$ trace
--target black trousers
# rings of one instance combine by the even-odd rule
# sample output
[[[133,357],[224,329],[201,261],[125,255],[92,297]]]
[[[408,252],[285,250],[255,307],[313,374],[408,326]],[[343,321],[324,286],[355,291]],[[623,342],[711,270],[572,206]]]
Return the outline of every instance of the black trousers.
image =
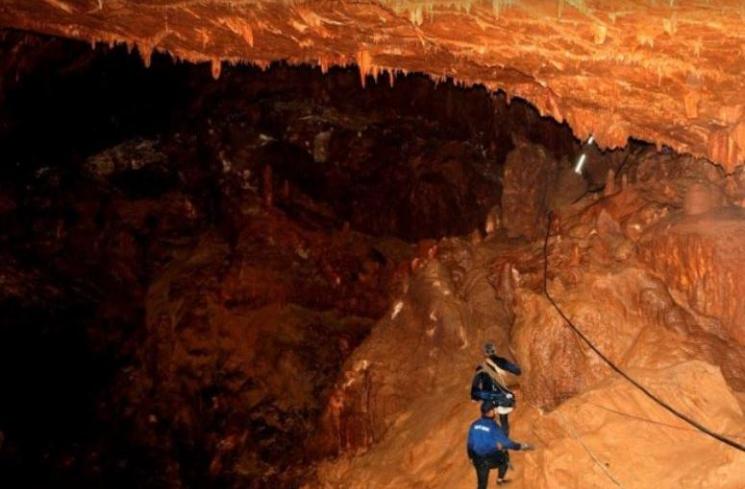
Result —
[[[503,479],[507,473],[508,467],[508,460],[506,456],[506,452],[501,451],[487,456],[482,456],[474,455],[471,459],[476,470],[478,485],[478,489],[487,489],[489,472],[492,469],[498,469],[498,478]]]
[[[501,428],[505,435],[505,436],[509,437],[509,428],[510,430],[509,423],[508,414],[500,414],[499,417],[500,421],[499,422]],[[504,451],[505,462],[509,467],[510,456],[508,451]]]
[[[505,435],[505,436],[509,437],[509,425],[508,414],[500,414],[499,417],[499,423],[501,428]]]

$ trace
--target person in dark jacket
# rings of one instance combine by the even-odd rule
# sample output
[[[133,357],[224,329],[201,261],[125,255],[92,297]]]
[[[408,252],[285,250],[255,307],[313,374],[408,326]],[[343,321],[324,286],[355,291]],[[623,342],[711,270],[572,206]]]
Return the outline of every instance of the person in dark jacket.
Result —
[[[505,434],[495,420],[496,414],[495,404],[491,401],[484,401],[481,406],[482,417],[471,424],[468,435],[467,448],[468,455],[476,470],[478,489],[487,489],[489,471],[496,468],[498,472],[497,484],[500,485],[508,481],[505,478],[508,468],[507,450],[533,450],[532,446],[526,443],[520,443],[513,441]]]
[[[508,372],[518,376],[522,373],[519,366],[496,354],[496,350],[493,344],[487,343],[485,347],[486,359],[477,367],[473,378],[471,390],[471,399],[477,401],[494,401],[500,420],[500,425],[505,435],[509,436],[509,423],[508,414],[514,409],[515,401],[514,393],[506,387],[506,376]]]

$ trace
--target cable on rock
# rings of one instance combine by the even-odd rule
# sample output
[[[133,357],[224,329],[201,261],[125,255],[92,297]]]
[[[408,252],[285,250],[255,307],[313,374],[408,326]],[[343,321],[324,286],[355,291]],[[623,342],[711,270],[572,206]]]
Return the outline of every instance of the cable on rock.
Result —
[[[548,288],[548,273],[549,267],[548,246],[553,220],[553,212],[549,210],[547,228],[543,247],[544,263],[543,292],[546,297],[565,322],[584,343],[614,371],[643,393],[649,398],[672,414],[695,428],[699,431],[735,449],[745,452],[745,446],[725,436],[710,429],[673,407],[653,393],[647,388],[628,374],[607,357],[574,323],[563,311],[551,295]]]

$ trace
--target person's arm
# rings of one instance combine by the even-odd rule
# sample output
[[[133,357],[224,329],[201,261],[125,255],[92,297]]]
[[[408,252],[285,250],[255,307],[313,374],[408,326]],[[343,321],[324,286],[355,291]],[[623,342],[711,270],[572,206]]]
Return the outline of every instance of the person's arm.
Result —
[[[478,372],[474,377],[471,390],[471,399],[479,401],[496,401],[503,405],[507,401],[512,397],[503,392],[499,391],[485,390],[484,387],[487,383],[485,378],[487,374],[483,372]]]
[[[482,381],[483,372],[477,372],[474,376],[472,383],[471,392],[471,399],[474,400],[486,401],[487,400],[493,400],[489,396],[489,392],[483,390],[483,379]]]
[[[475,455],[475,453],[473,450],[473,425],[469,429],[467,442],[466,446],[467,450],[467,454],[469,459],[473,459]]]
[[[498,449],[503,450],[507,449],[512,450],[518,450],[531,449],[530,445],[518,443],[514,441],[509,438],[500,430],[495,431],[496,444]]]
[[[521,375],[521,368],[516,364],[511,362],[505,358],[499,357],[499,361],[497,362],[498,366],[504,370],[508,371],[515,375]]]

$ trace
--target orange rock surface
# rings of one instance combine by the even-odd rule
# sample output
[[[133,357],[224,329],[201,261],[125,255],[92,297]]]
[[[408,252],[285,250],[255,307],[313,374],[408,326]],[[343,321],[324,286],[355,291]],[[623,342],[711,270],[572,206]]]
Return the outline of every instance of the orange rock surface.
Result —
[[[527,404],[513,417],[515,439],[536,441],[539,450],[529,453],[515,453],[511,457],[516,469],[509,474],[510,486],[518,489],[579,488],[661,488],[704,487],[736,489],[745,485],[745,456],[695,432],[621,380],[609,379],[547,414]],[[322,483],[317,486],[326,489],[357,488],[396,488],[469,489],[475,487],[474,469],[465,460],[463,430],[479,413],[472,403],[451,398],[430,411],[425,408],[434,399],[424,398],[419,408],[403,411],[395,420],[393,433],[385,438],[376,449],[355,458],[345,457],[321,468]],[[701,362],[687,362],[660,370],[633,370],[635,375],[662,395],[675,400],[674,404],[721,431],[742,437],[745,418],[735,398],[716,368]],[[709,396],[700,395],[703,388]]]
[[[726,212],[716,212],[703,216],[676,220],[670,225],[649,234],[642,244],[642,257],[657,271],[664,276],[669,284],[684,293],[692,306],[701,313],[713,317],[721,318],[722,334],[727,334],[737,339],[741,344],[745,344],[745,330],[742,326],[742,319],[745,315],[745,305],[741,299],[745,285],[740,277],[745,257],[743,218],[740,210]]]
[[[574,0],[512,1],[344,1],[314,2],[198,0],[4,0],[0,6],[0,25],[98,42],[135,44],[147,64],[154,49],[167,51],[184,60],[211,62],[213,75],[220,76],[221,61],[255,63],[262,66],[276,60],[318,64],[324,71],[331,65],[357,63],[364,83],[368,74],[376,78],[385,70],[426,72],[436,78],[452,77],[465,83],[483,83],[486,87],[529,100],[543,113],[570,124],[578,138],[594,136],[603,147],[623,147],[631,136],[711,159],[730,171],[745,160],[745,121],[742,72],[745,67],[745,12],[738,0],[692,0],[675,2]]]
[[[200,67],[177,65],[197,88],[183,111],[167,112],[159,138],[130,138],[94,151],[63,172],[64,165],[33,167],[0,189],[0,215],[5,225],[1,293],[37,312],[92,290],[89,333],[97,352],[116,347],[125,369],[113,364],[111,384],[93,400],[99,427],[124,421],[122,446],[144,447],[153,463],[132,481],[159,479],[157,487],[324,488],[473,488],[474,474],[465,454],[465,429],[479,411],[469,399],[470,380],[486,340],[523,367],[523,376],[508,379],[518,396],[511,436],[536,445],[536,452],[513,454],[512,488],[745,488],[745,456],[682,423],[614,374],[568,327],[544,295],[544,234],[549,228],[547,284],[560,307],[609,358],[678,410],[738,442],[745,443],[745,346],[742,272],[745,267],[745,168],[721,167],[635,142],[617,153],[579,147],[566,128],[539,117],[527,105],[446,84],[437,87],[423,76],[397,77],[395,87],[360,87],[355,70],[335,70],[326,76],[307,67],[225,71],[216,83]],[[306,60],[319,50],[336,50],[338,57],[319,57],[321,64],[356,59],[365,73],[409,63],[417,71],[443,65],[463,79],[505,87],[541,103],[530,40],[552,36],[535,21],[525,42],[516,46],[526,18],[550,18],[517,2],[499,15],[479,4],[466,11],[437,4],[431,16],[372,4],[177,3],[169,4],[51,1],[43,3],[4,2],[1,12],[9,24],[88,38],[137,39],[145,53],[159,45],[185,58],[275,59]],[[131,60],[122,48],[89,50],[77,43],[11,33],[0,73],[8,99],[35,102],[7,105],[6,154],[25,156],[52,140],[53,161],[76,135],[89,136],[85,106],[127,94],[126,109],[154,88],[95,63],[79,78],[64,78],[97,56]],[[639,91],[607,100],[597,66],[580,83],[575,74],[565,80],[583,91],[552,99],[578,130],[582,121],[639,120],[638,131],[657,129],[692,144],[709,133],[670,123],[647,80]],[[108,431],[95,430],[96,442],[83,450],[58,442],[51,455],[62,466],[77,456],[80,469],[55,472],[99,482],[103,469],[126,466]],[[46,351],[58,353],[32,389],[57,402],[70,393],[53,385],[78,373],[64,368],[78,351],[51,338]],[[475,32],[469,22],[487,20],[515,27],[503,50],[486,50],[478,60],[467,40],[457,45],[441,40]],[[165,81],[158,94],[170,91],[174,65],[158,56],[148,72],[134,59],[135,71]],[[556,25],[572,20],[577,30],[600,11],[565,5]],[[390,63],[376,50],[359,51],[358,42],[368,34],[399,54]],[[505,68],[478,75],[493,54],[527,69],[519,77]],[[35,356],[7,349],[5,374]],[[711,120],[703,101],[687,98],[688,116]],[[597,53],[612,42],[610,27],[591,39]],[[384,22],[395,23],[394,32],[349,29]],[[574,173],[572,162],[581,150],[588,153],[584,174]],[[615,100],[629,100],[640,108],[609,113]],[[156,42],[142,42],[164,20],[169,28]],[[43,66],[41,90],[33,91],[32,66]],[[39,326],[15,320],[12,337]],[[8,395],[8,403],[21,413],[25,395]],[[425,48],[395,36],[419,32]],[[47,464],[49,445],[39,437],[39,460]],[[444,30],[448,18],[461,18],[462,31]],[[66,277],[90,277],[71,293]],[[71,101],[81,116],[68,119],[69,107],[54,100]],[[667,23],[671,43],[684,24]],[[152,118],[144,111],[131,124],[138,128]],[[9,447],[28,437],[8,431]],[[727,124],[737,124],[740,116],[725,109]],[[578,44],[575,37],[560,52],[566,57]],[[252,18],[260,28],[235,23],[237,18]],[[613,134],[590,128],[607,143]],[[652,10],[686,13],[687,6]],[[48,416],[31,414],[32,428]],[[302,12],[305,24],[286,24]],[[219,11],[222,19],[200,30]],[[30,92],[8,87],[30,83]],[[7,318],[25,317],[10,307]],[[54,64],[70,50],[73,59]],[[17,452],[19,461],[37,449]]]
[[[567,326],[543,294],[542,240],[520,241],[507,239],[508,227],[477,243],[454,239],[440,241],[437,255],[413,276],[407,293],[348,361],[333,403],[327,410],[325,433],[335,435],[342,457],[319,468],[319,482],[309,488],[469,488],[475,485],[475,475],[465,456],[465,427],[478,416],[477,405],[468,401],[469,382],[484,338],[491,338],[523,367],[523,376],[511,378],[519,401],[510,426],[512,439],[536,443],[536,452],[513,454],[512,488],[667,488],[692,487],[739,488],[745,486],[745,455],[685,425],[608,368]],[[744,219],[740,210],[723,203],[699,215],[688,215],[683,205],[691,189],[707,185],[723,188],[725,176],[686,157],[645,156],[620,171],[623,185],[604,197],[588,197],[560,209],[560,219],[553,223],[549,251],[548,287],[563,310],[611,360],[679,411],[740,443],[745,439],[741,394],[745,389],[745,342],[742,338],[742,314],[735,299],[740,294],[735,274],[741,269],[738,237]],[[525,207],[544,205],[526,198]],[[526,211],[524,219],[532,223],[533,214]],[[512,192],[506,179],[505,195]]]

